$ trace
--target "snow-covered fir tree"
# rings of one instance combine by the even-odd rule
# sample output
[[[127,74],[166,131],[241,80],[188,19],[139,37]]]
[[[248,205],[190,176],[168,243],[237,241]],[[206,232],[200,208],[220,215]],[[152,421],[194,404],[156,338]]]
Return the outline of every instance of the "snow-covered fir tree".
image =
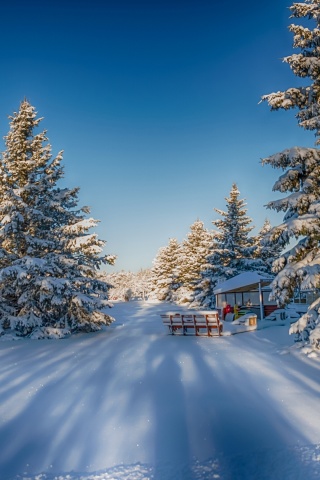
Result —
[[[160,248],[153,263],[151,278],[151,296],[162,301],[172,301],[177,299],[177,289],[181,286],[180,277],[181,246],[176,238],[171,238],[167,246]]]
[[[101,255],[105,243],[88,230],[97,225],[97,221],[86,217],[90,210],[86,207],[77,208],[79,188],[70,189],[57,187],[57,182],[63,177],[62,158],[62,151],[54,158],[51,153],[51,147],[46,136],[46,131],[35,133],[42,119],[38,118],[34,107],[25,99],[21,104],[18,112],[10,117],[10,130],[5,139],[6,149],[0,157],[0,328],[1,334],[11,331],[36,338],[65,335],[77,331],[91,331],[99,329],[102,324],[110,324],[113,319],[104,310],[108,305],[108,285],[97,277],[97,271],[101,264],[109,264],[114,262],[114,256]]]
[[[211,263],[215,251],[217,247],[216,232],[210,232],[211,236],[211,240],[208,246],[208,252],[205,259],[205,262],[200,273],[200,277],[195,286],[194,291],[194,297],[193,306],[197,307],[198,306],[204,307],[209,309],[214,308],[215,304],[215,297],[213,293],[213,290],[217,283],[218,279],[215,274],[215,265]]]
[[[297,108],[298,112],[296,116],[298,120],[298,124],[305,129],[315,131],[315,136],[320,137],[320,105],[319,101],[320,89],[320,75],[319,71],[320,55],[319,39],[320,37],[320,4],[319,0],[306,0],[303,2],[295,3],[290,7],[291,13],[291,18],[306,18],[314,21],[313,28],[308,28],[302,25],[290,24],[289,29],[293,34],[293,47],[298,48],[301,52],[290,55],[282,60],[288,64],[295,75],[301,78],[310,78],[310,85],[296,88],[289,88],[284,91],[280,91],[263,96],[262,100],[267,101],[272,110]],[[320,144],[320,140],[318,137],[316,144]]]
[[[273,269],[277,274],[272,284],[272,295],[282,306],[290,302],[297,290],[308,290],[320,287],[320,250],[319,246],[320,234],[320,153],[318,149],[295,147],[263,159],[263,164],[268,164],[285,171],[274,185],[273,190],[288,194],[286,197],[268,203],[268,208],[284,212],[283,223],[271,229],[266,236],[266,244],[279,244],[284,249],[289,246],[291,239],[299,240],[296,244],[280,256],[278,260],[273,263]],[[299,329],[308,316],[315,316],[309,312],[303,321],[299,323]],[[306,337],[310,330],[306,330]]]
[[[211,251],[207,257],[207,262],[202,274],[202,278],[198,285],[197,294],[197,299],[203,305],[209,307],[213,306],[214,299],[213,290],[217,283],[224,281],[244,271],[257,270],[262,262],[253,255],[256,248],[253,239],[248,236],[253,228],[251,218],[246,215],[246,204],[244,200],[239,198],[240,193],[235,182],[232,186],[229,197],[225,198],[226,202],[227,210],[213,209],[223,218],[212,221],[213,225],[219,230],[214,231],[210,249]]]
[[[297,243],[281,256],[274,265],[277,275],[272,284],[273,296],[282,305],[288,303],[297,289],[308,290],[320,287],[320,251],[319,247],[320,233],[320,151],[316,149],[294,147],[264,159],[262,164],[268,164],[284,172],[274,186],[274,190],[287,194],[284,198],[269,203],[268,207],[285,213],[282,224],[272,229],[268,236],[270,242],[280,242],[284,248],[289,245],[290,240],[296,239]],[[316,138],[320,136],[320,108],[319,104],[320,84],[320,0],[306,0],[305,2],[295,3],[290,7],[292,17],[313,20],[312,29],[299,25],[290,25],[289,29],[294,35],[294,47],[300,49],[299,53],[288,56],[284,60],[290,67],[296,76],[310,79],[310,85],[270,94],[263,97],[274,110],[294,108],[298,110],[297,117],[299,125],[306,129],[315,131]],[[305,339],[311,343],[312,348],[320,349],[320,319],[319,314],[320,300],[317,300],[300,320],[292,326],[291,331],[297,333],[299,339]],[[319,137],[315,143],[320,144]]]
[[[204,226],[203,222],[197,219],[190,227],[190,231],[187,235],[187,238],[182,242],[181,251],[181,256],[179,261],[180,265],[180,274],[179,279],[182,285],[178,290],[179,303],[191,303],[195,298],[195,292],[201,277],[201,272],[205,269],[206,261],[212,241],[212,234]]]
[[[264,239],[268,238],[268,235],[272,228],[270,221],[267,218],[264,223],[257,236],[256,235],[253,239],[255,247],[254,254],[254,258],[258,260],[257,271],[262,274],[273,275],[273,264],[279,257],[283,249],[281,243],[274,242],[270,243]]]
[[[211,246],[205,267],[201,274],[201,279],[197,285],[196,294],[197,301],[202,305],[208,307],[214,307],[214,299],[213,290],[217,284],[246,271],[257,271],[264,274],[267,270],[267,266],[263,260],[256,254],[257,248],[257,241],[254,237],[250,237],[249,234],[253,229],[252,220],[247,214],[246,204],[244,200],[239,198],[240,193],[236,184],[234,182],[230,192],[230,196],[225,199],[227,203],[227,211],[214,209],[222,218],[212,222],[217,229],[213,233]]]
[[[249,237],[249,233],[253,230],[252,219],[246,214],[247,210],[245,201],[239,198],[240,193],[235,182],[232,186],[229,197],[225,198],[226,202],[227,210],[214,209],[222,218],[213,221],[213,225],[219,229],[215,232],[215,248],[209,260],[214,276],[220,281],[224,281],[244,271],[252,270],[256,270],[256,263],[253,258],[254,246],[252,239]]]

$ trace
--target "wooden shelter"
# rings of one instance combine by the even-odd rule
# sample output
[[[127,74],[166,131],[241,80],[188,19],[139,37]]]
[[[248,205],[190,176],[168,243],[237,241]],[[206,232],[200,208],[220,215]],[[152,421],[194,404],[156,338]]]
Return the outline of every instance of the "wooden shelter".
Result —
[[[270,284],[272,282],[272,278],[267,276],[263,276],[256,272],[244,272],[224,282],[217,285],[214,290],[214,294],[216,298],[216,308],[222,311],[228,305],[233,306],[244,307],[250,305],[250,311],[256,313],[258,318],[262,319],[278,307],[275,302],[268,299],[271,291]]]

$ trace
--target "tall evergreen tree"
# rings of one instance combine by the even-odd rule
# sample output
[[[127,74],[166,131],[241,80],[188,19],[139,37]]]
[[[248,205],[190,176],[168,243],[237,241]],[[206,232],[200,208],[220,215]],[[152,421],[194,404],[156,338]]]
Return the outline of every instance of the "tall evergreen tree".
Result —
[[[162,301],[171,301],[176,299],[176,292],[180,285],[180,266],[181,246],[176,238],[170,238],[168,246],[160,248],[153,263],[151,278],[151,295]]]
[[[213,232],[211,245],[209,249],[210,253],[207,257],[207,262],[201,274],[201,279],[197,287],[196,297],[202,306],[214,307],[214,298],[213,291],[218,282],[224,281],[244,271],[256,270],[262,262],[254,257],[255,245],[249,234],[254,227],[250,225],[252,222],[251,218],[246,215],[245,201],[239,198],[240,193],[235,182],[232,186],[229,197],[225,198],[227,204],[227,210],[214,209],[222,218],[211,222],[219,229]]]
[[[319,38],[320,36],[320,4],[319,0],[306,0],[303,2],[295,3],[290,7],[291,13],[291,18],[304,18],[314,20],[314,28],[310,29],[302,25],[290,24],[289,29],[293,34],[293,47],[300,49],[300,53],[296,53],[284,58],[283,61],[288,64],[295,75],[301,78],[310,78],[311,82],[309,86],[303,86],[296,88],[289,88],[284,91],[280,91],[263,96],[262,100],[267,101],[272,110],[297,108],[298,112],[296,116],[298,120],[298,124],[305,129],[315,131],[315,136],[320,137],[320,105],[319,101],[320,89],[320,72],[319,68],[320,58]],[[320,140],[318,137],[316,144],[320,144]]]
[[[288,251],[274,264],[277,275],[272,285],[274,298],[282,305],[288,303],[297,289],[311,289],[320,287],[320,151],[316,149],[294,147],[264,159],[263,163],[285,171],[274,185],[273,190],[286,193],[286,197],[268,204],[268,208],[285,212],[283,223],[272,229],[268,235],[269,241],[281,243],[283,247],[288,246],[291,239],[295,239],[299,242]],[[294,47],[300,49],[300,53],[289,56],[283,60],[289,65],[295,75],[302,78],[310,78],[310,86],[296,88],[290,88],[283,92],[278,92],[264,96],[273,110],[294,108],[298,109],[297,117],[299,125],[308,130],[314,130],[316,137],[320,136],[320,108],[319,104],[320,80],[319,60],[320,56],[320,0],[306,0],[302,3],[294,3],[290,8],[293,17],[314,20],[314,28],[310,29],[300,25],[290,25],[289,29],[294,33]],[[299,338],[309,339],[314,348],[320,349],[320,319],[318,315],[320,299],[310,306],[308,312],[290,330],[297,333]],[[315,143],[320,144],[319,137]]]
[[[268,164],[286,171],[274,185],[273,190],[283,193],[287,193],[287,197],[267,203],[267,208],[285,212],[282,224],[272,228],[266,236],[266,245],[275,243],[281,245],[284,250],[292,239],[299,239],[298,243],[280,256],[274,264],[274,271],[278,273],[273,283],[273,296],[278,300],[279,304],[284,305],[290,301],[296,289],[307,289],[319,287],[320,259],[319,241],[320,234],[320,151],[316,149],[295,147],[264,159],[262,164]]]
[[[62,152],[53,158],[45,131],[34,133],[42,119],[38,118],[34,107],[25,99],[21,104],[19,111],[10,117],[10,130],[5,139],[6,149],[0,157],[0,324],[2,333],[10,329],[22,335],[32,335],[38,338],[55,334],[61,336],[74,331],[88,331],[100,329],[101,324],[109,324],[113,319],[102,310],[107,306],[107,284],[97,277],[97,269],[104,263],[113,263],[114,256],[100,256],[105,243],[94,233],[89,233],[90,229],[97,225],[97,221],[86,217],[89,208],[76,209],[78,201],[78,189],[57,188],[56,183],[63,177]]]
[[[222,219],[214,220],[213,223],[218,229],[215,235],[216,246],[212,256],[208,259],[217,280],[222,281],[226,280],[244,271],[255,269],[256,264],[253,259],[253,243],[249,236],[253,228],[251,218],[246,215],[246,204],[244,200],[239,198],[240,193],[235,182],[230,190],[230,196],[226,198],[227,206],[227,211],[223,211],[218,209],[214,209],[218,214],[222,216]]]

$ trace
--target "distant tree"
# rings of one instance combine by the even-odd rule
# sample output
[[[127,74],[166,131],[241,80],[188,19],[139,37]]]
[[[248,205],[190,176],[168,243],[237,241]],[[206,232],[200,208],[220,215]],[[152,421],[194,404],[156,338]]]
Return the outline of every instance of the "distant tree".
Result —
[[[118,300],[127,301],[131,299],[133,293],[132,290],[134,283],[134,273],[121,270],[123,271],[108,273],[109,274],[103,273],[102,278],[110,285],[110,289],[109,296],[110,300]]]
[[[175,238],[169,239],[169,244],[165,247],[160,248],[153,263],[151,278],[151,295],[162,301],[171,301],[176,299],[176,292],[180,285],[180,268],[181,246]]]
[[[285,171],[274,185],[273,190],[288,194],[285,198],[270,202],[267,207],[285,213],[282,224],[273,228],[268,235],[269,243],[279,242],[284,249],[293,238],[299,242],[283,254],[274,265],[277,275],[272,284],[272,294],[280,305],[285,305],[293,297],[295,290],[306,290],[320,287],[320,158],[320,153],[318,149],[293,147],[264,159],[263,163]],[[289,65],[295,75],[302,78],[310,78],[310,85],[270,94],[262,98],[267,101],[273,110],[298,108],[297,118],[299,125],[308,130],[314,130],[316,137],[320,136],[320,107],[319,103],[320,85],[320,2],[307,0],[303,3],[294,3],[290,8],[293,17],[313,20],[316,27],[312,29],[299,25],[290,25],[289,29],[294,35],[294,47],[300,49],[300,53],[289,56],[283,60]],[[320,299],[309,307],[309,311],[290,329],[297,334],[299,339],[307,339],[313,348],[320,349],[320,318],[318,312],[320,305]],[[315,143],[320,144],[319,137]]]
[[[110,294],[110,300],[121,300],[123,301],[133,299],[145,299],[149,296],[151,289],[151,269],[144,269],[136,273],[128,271],[124,271],[108,273],[103,275],[104,280],[111,285]]]
[[[197,219],[190,227],[190,231],[187,235],[187,237],[182,243],[181,249],[179,278],[181,285],[177,293],[179,297],[179,302],[190,303],[194,300],[195,292],[198,288],[198,284],[201,278],[201,273],[204,269],[206,265],[206,258],[209,253],[209,249],[212,242],[212,235],[204,226],[203,222]]]
[[[100,256],[105,243],[89,230],[97,224],[96,220],[86,217],[89,208],[76,209],[78,201],[78,189],[57,188],[56,184],[64,174],[61,166],[62,152],[53,159],[45,131],[36,134],[35,131],[42,119],[37,117],[34,107],[26,100],[21,103],[19,111],[10,118],[10,131],[5,138],[6,150],[0,158],[0,329],[2,334],[11,329],[21,335],[31,335],[35,337],[61,336],[76,331],[90,331],[99,329],[102,324],[110,324],[113,319],[103,310],[108,304],[108,286],[96,276],[101,264],[113,263],[114,256]]]
[[[270,221],[267,218],[264,223],[257,236],[253,237],[254,245],[255,243],[254,257],[257,261],[257,270],[262,274],[273,275],[273,263],[279,258],[280,254],[283,249],[282,245],[275,242],[270,244],[267,239],[268,235],[272,228]]]
[[[208,252],[206,256],[205,261],[200,273],[200,277],[195,286],[194,293],[194,297],[193,306],[199,306],[204,307],[209,309],[214,307],[215,303],[215,298],[213,292],[213,290],[219,280],[216,274],[216,266],[213,262],[214,254],[217,247],[217,243],[216,232],[210,232],[211,236],[211,240],[208,246]]]
[[[150,294],[151,290],[151,276],[152,274],[151,269],[142,269],[137,272],[135,276],[135,280],[134,295],[138,298],[140,298],[144,300],[148,298]]]

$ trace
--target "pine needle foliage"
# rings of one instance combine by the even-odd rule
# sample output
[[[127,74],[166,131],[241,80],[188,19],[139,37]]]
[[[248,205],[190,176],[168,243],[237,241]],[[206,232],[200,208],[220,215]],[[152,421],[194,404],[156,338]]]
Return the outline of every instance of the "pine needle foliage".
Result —
[[[303,129],[314,131],[317,138],[316,144],[320,143],[320,75],[320,0],[305,0],[305,2],[298,3],[294,3],[290,8],[292,18],[312,20],[313,23],[310,28],[301,25],[291,24],[289,28],[293,35],[293,47],[299,49],[300,51],[284,58],[283,61],[289,65],[294,74],[298,77],[305,79],[310,79],[310,85],[295,88],[289,88],[284,91],[280,91],[269,94],[262,97],[262,101],[267,101],[272,110],[285,109],[298,109],[296,116],[299,124]]]

